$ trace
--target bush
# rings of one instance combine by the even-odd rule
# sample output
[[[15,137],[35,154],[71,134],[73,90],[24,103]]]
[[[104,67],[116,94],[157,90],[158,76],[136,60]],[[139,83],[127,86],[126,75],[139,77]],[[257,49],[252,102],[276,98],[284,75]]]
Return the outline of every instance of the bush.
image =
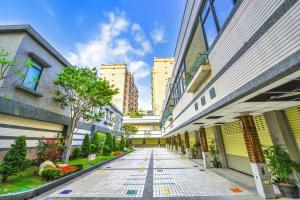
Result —
[[[42,177],[49,181],[52,181],[60,178],[61,176],[61,170],[58,168],[45,168],[42,172]]]
[[[110,154],[112,151],[112,135],[110,133],[106,133],[106,138],[105,142],[104,147],[107,146],[106,149],[107,152],[105,153]],[[104,152],[104,149],[103,150]]]
[[[112,136],[112,151],[114,151],[119,150],[116,148],[118,148],[116,140],[116,137],[114,136]]]
[[[81,148],[79,147],[75,147],[77,148],[74,148],[72,156],[72,158],[79,158],[81,153]]]
[[[73,173],[77,171],[78,171],[78,167],[74,165],[69,165],[65,166],[60,166],[59,168],[61,176],[65,176]]]
[[[108,155],[112,152],[111,151],[108,145],[104,145],[103,150],[103,155]]]
[[[11,144],[11,149],[7,152],[0,167],[0,174],[2,177],[2,182],[6,182],[8,177],[14,175],[19,171],[23,170],[24,169],[28,166],[28,161],[26,160],[27,150],[26,142],[26,138],[25,136],[21,136],[16,139],[15,144]]]
[[[90,145],[91,153],[96,154],[97,152],[97,146],[94,144],[92,144]]]
[[[125,145],[125,140],[124,136],[122,136],[120,141],[119,148],[121,151],[124,151]]]
[[[114,156],[122,155],[121,154],[121,152],[117,151],[118,152],[113,152]]]
[[[80,171],[84,169],[84,165],[82,164],[76,164],[72,166],[76,166],[77,167],[77,171]]]
[[[81,152],[83,156],[88,156],[90,154],[91,150],[90,147],[91,149],[89,134],[86,134],[83,141],[81,149]]]
[[[37,160],[36,162],[38,165],[47,160],[49,160],[53,162],[56,162],[60,160],[62,155],[64,143],[64,139],[60,137],[58,137],[54,139],[48,139],[44,141],[40,140],[37,147]]]

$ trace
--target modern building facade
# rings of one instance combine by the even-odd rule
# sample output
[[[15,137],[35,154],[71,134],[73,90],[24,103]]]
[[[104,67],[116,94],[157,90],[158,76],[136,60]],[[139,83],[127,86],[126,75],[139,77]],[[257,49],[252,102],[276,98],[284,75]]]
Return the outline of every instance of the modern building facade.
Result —
[[[203,1],[188,0],[185,9],[175,51],[175,65],[163,105],[163,116],[161,120],[163,128],[163,137],[167,139],[167,147],[178,151],[178,141],[182,140],[188,153],[191,147],[195,145],[206,167],[210,167],[208,145],[213,139],[216,143],[220,153],[220,160],[224,168],[230,168],[254,176],[258,193],[265,198],[274,198],[274,193],[269,178],[268,172],[261,146],[277,144],[284,145],[291,158],[296,162],[300,164],[300,98],[299,94],[300,80],[300,29],[295,27],[300,27],[300,2],[295,0],[277,1],[269,0],[261,1],[243,0]],[[294,174],[295,178],[299,181],[299,174]]]
[[[165,146],[165,139],[161,138],[160,121],[160,116],[152,116],[134,117],[124,116],[123,119],[123,124],[131,124],[135,126],[138,130],[137,132],[133,134],[128,137],[134,147],[161,147]]]
[[[53,100],[54,93],[57,89],[53,82],[57,74],[65,68],[71,65],[63,56],[29,25],[14,25],[10,26],[0,26],[0,48],[10,52],[10,59],[15,60],[19,70],[24,67],[25,61],[29,59],[33,62],[34,66],[23,70],[24,77],[20,78],[13,76],[4,80],[0,84],[0,158],[1,160],[17,136],[24,135],[27,137],[28,156],[32,158],[35,156],[35,150],[39,140],[55,138],[59,135],[65,136],[68,129],[69,118],[69,114],[68,110],[62,109],[60,105]],[[84,122],[80,122],[77,127],[76,134],[90,134],[94,131],[112,132],[110,126],[101,122],[93,125]],[[122,113],[113,107],[107,109],[114,110],[117,116],[122,116]],[[83,139],[75,136],[74,139],[80,143]],[[8,70],[16,70],[11,68]]]
[[[162,105],[165,98],[165,96],[167,84],[169,80],[170,79],[174,64],[174,58],[154,58],[153,60],[152,75],[152,107],[153,115],[156,115],[161,116],[162,114]]]
[[[117,88],[119,89],[119,93],[113,97],[113,103],[117,106],[119,110],[126,114],[137,111],[138,107],[138,90],[135,84],[133,75],[127,69],[127,68],[126,64],[102,64],[100,70],[100,76],[108,81]]]

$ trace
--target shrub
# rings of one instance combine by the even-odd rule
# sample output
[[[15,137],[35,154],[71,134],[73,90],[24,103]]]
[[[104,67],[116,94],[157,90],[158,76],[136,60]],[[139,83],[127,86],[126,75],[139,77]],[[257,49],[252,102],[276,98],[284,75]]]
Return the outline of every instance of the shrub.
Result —
[[[42,177],[49,181],[52,181],[60,178],[61,176],[61,170],[58,168],[45,168],[42,172]]]
[[[112,151],[112,135],[110,133],[106,133],[106,138],[105,142],[104,147],[107,146],[106,148],[107,152],[107,154],[110,154]]]
[[[117,151],[118,152],[114,152],[112,153],[116,156],[121,154],[121,152]]]
[[[28,162],[26,159],[27,151],[26,142],[26,138],[25,136],[21,136],[16,139],[15,144],[11,144],[11,149],[7,152],[0,167],[0,173],[2,177],[2,182],[6,182],[8,177],[14,175],[19,171],[24,169],[28,166]]]
[[[99,133],[95,133],[93,137],[92,144],[95,145],[95,152],[93,153],[99,153],[101,151],[100,138],[98,134]],[[94,152],[92,150],[90,151]],[[92,148],[92,146],[90,147]]]
[[[59,168],[61,176],[65,176],[75,172],[78,171],[78,167],[74,165],[68,165],[66,166],[60,166]]]
[[[79,147],[75,147],[77,148],[74,148],[72,156],[72,158],[76,158],[80,157],[81,152],[81,148]]]
[[[90,146],[91,152],[92,153],[94,154],[97,153],[97,146],[95,144],[91,144]]]
[[[112,136],[112,151],[116,151],[118,147],[117,146],[116,137],[114,136]]]
[[[81,150],[83,156],[88,156],[90,154],[91,150],[90,147],[91,149],[89,134],[86,134],[83,141],[82,145]]]
[[[104,145],[103,150],[103,155],[108,155],[112,152],[111,151],[108,145]]]
[[[82,164],[76,164],[72,166],[76,166],[77,167],[77,171],[80,171],[84,169],[84,165]]]
[[[47,160],[49,160],[53,162],[56,162],[60,160],[62,155],[64,143],[64,140],[60,137],[58,137],[54,139],[48,139],[44,141],[40,140],[37,147],[37,159],[36,163],[39,164]]]
[[[125,140],[124,136],[122,136],[120,141],[119,148],[121,151],[124,151],[125,145]]]

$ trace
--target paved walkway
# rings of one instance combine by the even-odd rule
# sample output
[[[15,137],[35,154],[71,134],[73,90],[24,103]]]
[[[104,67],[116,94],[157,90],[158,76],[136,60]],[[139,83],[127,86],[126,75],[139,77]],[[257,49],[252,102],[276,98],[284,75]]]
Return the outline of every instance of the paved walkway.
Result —
[[[146,199],[208,199],[214,200],[223,199],[256,200],[261,199],[253,193],[209,170],[205,170],[201,167],[193,162],[165,149],[161,148],[145,149],[139,149],[111,163],[88,174],[78,178],[35,199],[77,199],[81,198],[88,199],[137,199],[141,198]]]

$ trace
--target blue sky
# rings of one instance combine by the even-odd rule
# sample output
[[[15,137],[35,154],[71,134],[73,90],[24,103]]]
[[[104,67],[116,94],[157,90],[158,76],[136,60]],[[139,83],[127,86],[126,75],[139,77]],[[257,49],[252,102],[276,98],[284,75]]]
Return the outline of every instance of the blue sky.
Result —
[[[47,40],[73,64],[80,66],[87,66],[91,67],[98,66],[103,63],[127,63],[130,71],[134,73],[140,93],[139,103],[139,107],[145,109],[151,109],[151,69],[153,57],[172,57],[173,55],[183,12],[185,4],[185,0],[10,0],[1,2],[0,24],[30,24]]]

